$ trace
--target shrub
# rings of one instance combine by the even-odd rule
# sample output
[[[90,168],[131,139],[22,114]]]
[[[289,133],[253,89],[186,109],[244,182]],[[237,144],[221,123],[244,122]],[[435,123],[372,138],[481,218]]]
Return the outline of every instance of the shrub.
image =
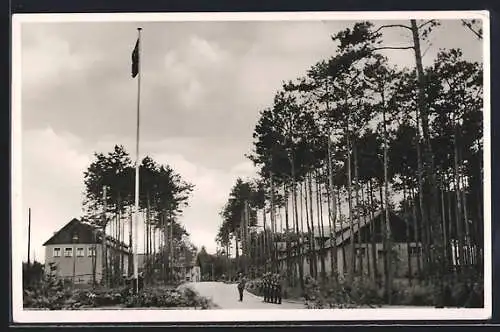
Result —
[[[145,290],[139,294],[133,294],[126,298],[124,305],[127,307],[191,307],[205,309],[212,307],[212,305],[208,299],[201,297],[195,292],[189,288],[184,288],[181,290],[177,289],[173,290],[165,289],[151,289]]]
[[[41,308],[50,310],[75,309],[92,307],[115,306],[119,305],[129,307],[192,307],[206,309],[213,307],[213,305],[208,299],[201,297],[195,292],[189,288],[175,289],[162,288],[144,289],[138,294],[133,294],[128,287],[124,287],[116,289],[97,289],[93,290],[77,289],[72,289],[64,286],[62,281],[57,279],[54,273],[50,273],[44,279],[36,288],[24,290],[23,305],[27,308]]]
[[[393,295],[393,303],[399,305],[431,306],[435,305],[436,299],[436,290],[434,286],[421,284],[413,284],[413,285],[402,288],[400,290],[396,289]]]
[[[305,287],[304,296],[305,304],[307,308],[317,309],[326,308],[350,308],[364,306],[377,306],[383,303],[383,294],[379,289],[376,284],[365,279],[357,278],[352,281],[348,281],[341,278],[337,281],[332,281],[319,284],[315,279],[309,278],[306,283]]]

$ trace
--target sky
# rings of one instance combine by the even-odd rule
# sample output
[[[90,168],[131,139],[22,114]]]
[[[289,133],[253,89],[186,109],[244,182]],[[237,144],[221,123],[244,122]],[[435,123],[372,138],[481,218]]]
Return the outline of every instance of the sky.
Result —
[[[186,180],[196,185],[190,203],[180,220],[190,234],[190,239],[198,248],[205,246],[208,252],[216,252],[215,236],[221,221],[219,214],[237,177],[251,177],[256,174],[253,165],[244,155],[252,150],[252,133],[260,111],[272,104],[273,97],[283,81],[303,76],[310,66],[335,54],[335,45],[329,36],[354,25],[353,21],[200,22],[124,22],[22,23],[21,38],[22,203],[22,220],[13,221],[23,223],[23,243],[27,243],[28,208],[31,208],[32,257],[44,261],[43,242],[73,218],[82,216],[83,173],[92,160],[94,152],[110,152],[115,144],[121,144],[135,157],[137,80],[131,77],[131,53],[137,37],[136,27],[142,26],[141,123],[140,156],[149,155],[159,162],[171,165]],[[428,42],[423,43],[424,65],[431,64],[440,48],[461,48],[466,59],[482,61],[482,43],[458,21],[442,21]],[[409,46],[410,34],[400,29],[394,29],[384,34],[385,44],[392,46]],[[387,54],[394,65],[414,67],[412,51],[391,51]],[[376,25],[409,22],[373,21]]]

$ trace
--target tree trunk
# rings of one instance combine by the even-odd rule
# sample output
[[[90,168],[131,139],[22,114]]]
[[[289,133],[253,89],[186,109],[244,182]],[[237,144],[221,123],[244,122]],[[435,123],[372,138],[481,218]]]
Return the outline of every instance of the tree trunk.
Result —
[[[370,221],[371,229],[371,246],[373,266],[373,270],[374,280],[376,284],[379,284],[379,278],[378,265],[376,245],[377,244],[376,237],[378,233],[376,228],[373,208],[374,206],[374,195],[373,191],[372,180],[370,179],[368,183],[369,185],[369,200],[370,208],[369,210],[371,222]]]
[[[174,238],[173,237],[173,225],[174,221],[173,216],[171,211],[169,211],[169,220],[170,218],[169,229],[169,267],[170,265],[169,273],[169,277],[170,281],[173,281],[174,277],[174,265],[175,259],[173,243]]]
[[[317,279],[317,262],[315,244],[314,214],[313,211],[313,204],[312,181],[312,176],[310,172],[307,176],[308,187],[309,197],[310,207],[309,205],[310,213],[310,229],[308,229],[309,239],[310,243],[309,248],[311,252],[310,256],[311,258],[311,264],[313,268],[313,272],[312,277]],[[307,195],[306,198],[307,200]]]
[[[418,106],[422,121],[422,130],[424,141],[424,152],[423,156],[427,172],[425,178],[426,189],[428,189],[430,203],[428,206],[430,219],[435,227],[432,233],[433,242],[435,254],[433,261],[436,265],[434,273],[442,291],[442,284],[443,266],[440,247],[442,238],[442,227],[439,214],[436,207],[436,203],[439,200],[437,190],[435,169],[430,140],[429,130],[428,111],[425,98],[425,89],[426,85],[422,61],[420,46],[419,33],[416,20],[411,19],[411,27],[413,38],[417,72],[418,82]],[[423,191],[422,194],[423,195],[428,191]]]
[[[244,201],[243,222],[243,240],[244,246],[242,246],[244,249],[244,274],[248,276],[248,262],[250,261],[251,249],[249,245],[248,232],[249,216],[248,205],[248,201]]]
[[[352,188],[351,169],[351,145],[349,137],[347,146],[348,148],[348,154],[346,162],[347,164],[347,177],[348,181],[347,186],[348,196],[347,194],[348,206],[348,214],[350,234],[350,250],[351,258],[348,272],[349,276],[349,280],[353,281],[354,273],[354,268],[356,264],[356,260],[354,242],[354,234],[352,212],[352,191],[351,186]]]
[[[335,191],[333,181],[333,172],[331,152],[331,138],[329,134],[328,141],[328,185],[329,190],[327,191],[328,195],[329,225],[330,252],[331,274],[336,282],[338,278],[337,248],[335,236],[335,229],[336,219],[337,215]],[[340,203],[340,196],[339,201]],[[340,205],[339,208],[340,211]]]
[[[294,217],[295,231],[297,235],[297,247],[296,252],[298,263],[299,279],[299,283],[301,290],[305,290],[304,289],[303,263],[301,257],[300,251],[301,245],[301,241],[303,244],[302,235],[299,236],[298,225],[298,209],[297,202],[296,185],[295,174],[294,163],[292,163],[292,187],[293,203]]]
[[[240,237],[240,229],[239,226],[236,230],[235,239],[235,247],[236,269],[236,273],[238,273],[240,269],[240,265],[239,244],[238,244]]]
[[[123,252],[124,248],[122,244],[122,225],[121,210],[121,206],[118,211],[118,217],[117,215],[118,223],[118,245],[119,249],[118,264],[118,269],[119,273],[118,278],[120,286],[122,284],[121,279],[122,281],[123,271]]]
[[[286,229],[285,233],[286,249],[286,261],[285,259],[286,265],[287,275],[290,281],[288,282],[293,281],[292,274],[291,257],[290,236],[289,232],[290,228],[289,228],[288,201],[288,194],[286,186],[286,184],[283,184],[284,188],[285,206],[285,225]]]
[[[96,273],[97,265],[96,267],[97,255],[97,239],[96,230],[94,226],[92,231],[93,237],[93,243],[92,262],[92,282],[93,288],[95,288],[97,283],[96,277]]]
[[[156,273],[157,265],[157,251],[156,253],[157,247],[157,236],[156,232],[157,228],[156,229],[157,225],[156,223],[152,231],[152,241],[153,261],[153,278],[156,284],[156,282],[158,277]]]
[[[412,201],[412,210],[414,222],[414,237],[417,248],[417,254],[416,252],[418,279],[420,280],[422,277],[422,270],[421,261],[422,263],[421,248],[422,248],[420,240],[422,236],[418,236],[421,234],[421,227],[418,220],[417,211],[417,198],[413,188],[410,188],[410,194]]]
[[[102,275],[100,279],[104,281],[104,285],[107,289],[109,286],[107,278],[108,272],[107,247],[106,238],[106,232],[107,220],[106,216],[107,208],[107,189],[105,186],[103,189],[103,211],[102,220],[103,218],[102,225],[102,266],[101,271],[102,269]]]
[[[336,273],[335,258],[337,257],[333,255],[334,246],[334,237],[332,231],[332,217],[331,215],[332,209],[331,210],[332,203],[331,193],[328,187],[326,191],[327,197],[328,219],[328,236],[325,236],[325,232],[323,232],[323,247],[324,251],[323,255],[327,257],[327,249],[326,242],[328,238],[328,251],[330,254],[330,274],[333,280]],[[333,205],[336,205],[336,202],[334,200]],[[325,273],[325,279],[328,277]]]
[[[405,224],[406,226],[406,240],[407,252],[408,274],[408,280],[410,287],[412,284],[412,277],[413,273],[412,268],[411,255],[410,246],[412,242],[410,236],[410,223],[408,219],[408,202],[409,204],[408,197],[406,187],[405,179],[403,179],[403,195],[404,209],[403,211]]]
[[[361,219],[359,210],[359,190],[358,169],[357,146],[355,142],[353,145],[354,158],[355,186],[355,202],[356,206],[355,210],[356,212],[355,217],[356,215],[356,221],[358,228],[357,237],[359,249],[357,250],[359,253],[359,270],[358,272],[361,278],[363,278],[363,256],[364,248],[362,247],[361,230]]]
[[[301,207],[300,213],[300,217],[301,227],[300,231],[303,235],[304,232],[302,203],[304,200],[305,204],[305,208],[306,224],[308,232],[308,236],[310,242],[310,239],[311,237],[310,228],[308,210],[308,201],[307,196],[306,183],[302,183],[300,186],[301,190],[301,199],[300,209]],[[311,243],[309,242],[308,244],[309,246],[308,250],[309,250],[308,254],[309,266],[309,274],[310,276],[314,276],[314,272],[313,259],[311,253],[311,249],[310,247]],[[305,246],[305,243],[302,243],[301,246]]]
[[[385,240],[384,244],[385,260],[387,263],[384,273],[386,274],[385,283],[385,289],[389,305],[392,303],[392,247],[391,231],[389,209],[389,193],[388,186],[389,182],[388,175],[388,147],[387,126],[386,115],[385,102],[385,98],[384,93],[382,93],[383,113],[384,141],[384,181],[385,213]]]
[[[274,198],[275,193],[274,180],[273,172],[271,171],[269,175],[270,179],[271,194],[270,195],[270,207],[271,229],[271,244],[272,250],[271,254],[272,260],[272,265],[274,268],[274,272],[278,272],[279,268],[277,244],[276,239],[276,231],[277,231],[275,211],[275,196]]]
[[[323,214],[322,193],[319,175],[322,173],[322,169],[319,170],[321,171],[315,170],[316,189],[317,207],[319,234],[319,238],[321,239],[319,243],[320,247],[319,249],[320,253],[319,255],[320,259],[321,275],[320,275],[322,280],[326,279],[325,261],[324,252],[324,231]]]
[[[424,200],[423,196],[424,190],[423,166],[421,149],[420,138],[420,119],[419,112],[417,109],[416,114],[416,135],[415,142],[416,140],[417,160],[418,190],[418,194],[421,225],[422,243],[423,269],[427,272],[430,264],[429,245],[428,232],[427,232],[429,223],[426,215]]]
[[[167,283],[169,279],[170,259],[170,252],[168,243],[169,239],[168,232],[168,225],[169,219],[167,214],[167,210],[164,210],[164,217],[163,238],[163,246],[164,260],[163,258],[164,264],[164,279],[165,283]]]
[[[261,260],[264,265],[264,272],[268,273],[268,256],[269,250],[268,245],[267,227],[266,216],[266,211],[265,202],[262,210],[263,218],[263,248]]]
[[[361,187],[361,199],[363,210],[363,219],[365,223],[365,225],[368,224],[369,230],[369,234],[373,235],[373,224],[372,220],[367,221],[368,216],[367,215],[366,210],[370,211],[367,208],[367,203],[368,205],[365,195],[365,189],[363,185]],[[366,258],[367,274],[369,278],[372,276],[372,272],[371,263],[373,259],[373,258],[369,257],[371,256],[370,248],[371,246],[368,242],[368,238],[364,239],[363,238],[363,243],[367,244],[366,245]],[[372,237],[374,236],[370,236],[370,240]],[[375,281],[375,278],[371,279]]]
[[[444,170],[441,174],[440,188],[441,196],[440,194],[441,200],[442,224],[443,234],[443,260],[446,267],[446,271],[450,270],[449,269],[449,264],[447,250],[448,244],[448,240],[446,228],[446,214],[445,197]]]
[[[471,258],[471,235],[469,221],[468,210],[467,206],[466,185],[464,175],[459,176],[459,178],[461,185],[461,189],[462,187],[461,193],[463,205],[463,212],[465,228],[465,241],[467,257],[468,258],[466,262],[468,271],[472,263]],[[461,153],[459,149],[459,155],[461,158]]]
[[[311,277],[316,278],[316,266],[314,248],[314,216],[313,207],[312,190],[311,175],[312,174],[308,173],[305,178],[304,188],[306,191],[306,200],[309,199],[309,222],[307,225],[307,235],[309,246],[308,246],[311,271]],[[308,212],[306,210],[306,215]]]
[[[456,123],[454,126],[454,134],[453,138],[454,146],[454,184],[456,204],[456,215],[455,217],[457,233],[457,243],[458,247],[457,254],[458,252],[457,259],[459,263],[457,267],[462,271],[462,268],[464,264],[465,253],[464,252],[464,241],[462,225],[463,220],[462,213],[462,206],[460,190],[459,169],[459,161],[457,141],[458,129]],[[453,121],[455,124],[455,119]]]
[[[347,265],[345,245],[344,240],[345,240],[344,233],[344,222],[342,214],[341,205],[341,196],[340,192],[341,190],[339,187],[337,195],[338,199],[338,201],[340,226],[341,244],[342,242],[341,249],[342,261],[343,271],[343,275],[345,276],[347,269]],[[336,234],[336,226],[334,223],[334,234]]]

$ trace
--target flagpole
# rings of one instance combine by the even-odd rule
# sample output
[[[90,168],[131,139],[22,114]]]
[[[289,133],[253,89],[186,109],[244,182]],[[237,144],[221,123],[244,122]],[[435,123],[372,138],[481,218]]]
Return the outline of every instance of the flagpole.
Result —
[[[138,76],[137,83],[138,81],[137,90],[137,107],[136,148],[135,178],[135,210],[133,236],[134,234],[133,249],[133,264],[136,293],[138,293],[139,288],[138,271],[138,229],[139,217],[138,219],[139,211],[139,148],[140,126],[140,103],[141,69],[141,40],[140,42],[142,28],[137,28],[138,32]]]

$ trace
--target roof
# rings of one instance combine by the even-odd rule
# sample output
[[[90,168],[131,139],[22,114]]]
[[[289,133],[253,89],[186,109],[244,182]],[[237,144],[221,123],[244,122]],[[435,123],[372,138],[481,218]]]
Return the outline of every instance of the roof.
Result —
[[[76,243],[88,244],[95,243],[102,243],[102,230],[84,221],[81,221],[75,218],[74,218],[70,221],[55,233],[43,244],[43,246],[55,244],[72,244],[73,240],[72,238],[75,233],[78,234],[78,239]],[[107,234],[106,239],[114,244],[120,244],[123,248],[127,249],[128,245],[108,235]]]
[[[356,234],[362,229],[371,223],[377,221],[382,215],[384,211],[380,210],[375,213],[374,214],[373,218],[363,218],[359,220],[353,220],[353,234]],[[350,225],[348,222],[344,223],[342,229],[338,230],[335,235],[336,246],[341,246],[345,242],[350,239],[351,234]],[[391,228],[393,229],[395,222],[402,223],[406,225],[406,221],[401,218],[392,211],[389,211]],[[332,239],[328,239],[325,244],[326,247],[330,247]]]
[[[337,223],[335,228],[336,230],[334,238],[337,247],[341,245],[350,239],[351,231],[349,221],[341,223]],[[359,230],[370,224],[371,222],[379,220],[382,215],[385,211],[377,211],[372,218],[361,218],[358,220],[353,220],[353,233],[357,234]],[[405,225],[406,227],[406,222],[392,211],[390,211],[391,227],[393,230],[396,224]],[[324,230],[324,238],[327,239],[325,243],[325,248],[331,247],[330,231],[330,227],[327,226],[323,228]],[[285,250],[285,240],[283,239],[278,242],[278,250]],[[319,226],[317,230],[315,227],[315,237],[320,237],[319,230]],[[307,236],[304,240],[303,238],[304,242],[308,242]],[[291,245],[292,246],[296,245],[296,242],[292,242]],[[411,223],[409,227],[413,227]]]

